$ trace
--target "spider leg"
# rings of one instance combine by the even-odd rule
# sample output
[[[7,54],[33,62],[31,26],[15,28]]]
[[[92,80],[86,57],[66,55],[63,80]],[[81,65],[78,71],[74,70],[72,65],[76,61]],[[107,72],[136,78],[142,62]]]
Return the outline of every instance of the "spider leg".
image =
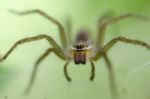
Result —
[[[35,80],[37,72],[39,65],[42,61],[43,60],[52,52],[54,52],[57,56],[61,58],[62,57],[58,55],[60,54],[58,54],[59,50],[55,48],[48,48],[38,59],[35,64],[32,72],[30,80],[25,91],[25,94],[28,94],[30,91]]]
[[[118,96],[117,91],[116,82],[115,81],[114,70],[109,58],[108,57],[106,53],[103,53],[103,56],[105,61],[107,65],[109,76],[110,84],[111,92],[113,99],[117,99]]]
[[[122,42],[128,44],[138,45],[139,46],[144,47],[150,50],[150,45],[145,42],[133,39],[129,39],[124,37],[118,37],[116,38],[115,38],[110,41],[100,50],[99,50],[93,59],[95,61],[102,57],[102,54],[100,53],[104,52],[108,52],[110,49],[110,48],[114,47],[112,46],[118,42]]]
[[[129,39],[124,37],[118,37],[114,39],[113,39],[107,43],[108,44],[104,46],[103,51],[107,52],[109,49],[113,47],[113,45],[120,41],[120,42],[132,44],[137,45],[143,47],[144,47],[150,50],[150,45],[142,41],[137,40],[133,39]]]
[[[67,46],[67,40],[64,29],[61,23],[60,23],[55,19],[48,15],[44,12],[38,9],[33,9],[35,10],[30,10],[21,12],[13,11],[15,10],[10,10],[10,12],[18,15],[27,15],[36,13],[42,16],[50,21],[54,24],[58,26],[60,34],[61,42],[63,47],[66,48]]]
[[[108,57],[106,53],[111,49],[109,48],[112,48],[114,44],[115,44],[120,41],[120,42],[132,44],[142,46],[140,47],[144,47],[150,50],[150,45],[149,45],[146,43],[142,41],[130,39],[128,39],[124,37],[118,37],[114,39],[107,43],[104,47],[104,49],[103,47],[101,51],[100,49],[96,56],[94,57],[93,58],[94,62],[95,61],[99,59],[103,56],[107,64],[109,72],[109,76],[111,83],[110,81],[111,85],[112,95],[116,97],[117,96],[117,92],[115,82],[113,70],[113,68]]]
[[[32,37],[25,38],[18,41],[12,46],[0,60],[0,62],[4,61],[12,52],[13,50],[17,48],[17,46],[22,44],[25,43],[39,40],[44,39],[46,39],[52,46],[52,47],[56,48],[61,49],[57,43],[49,36],[42,34],[44,35],[40,35]],[[61,50],[59,53],[59,54],[62,58],[63,59],[65,60],[66,59],[65,56]]]
[[[97,46],[101,47],[102,46],[105,34],[105,31],[107,26],[119,21],[130,17],[136,18],[142,20],[148,20],[148,18],[143,16],[138,15],[131,13],[127,13],[122,15],[121,15],[117,17],[112,18],[108,18],[106,21],[106,18],[102,20],[101,21],[99,25],[98,31],[98,35],[96,43],[96,47]]]
[[[69,81],[70,83],[71,79],[70,77],[69,77],[67,69],[69,65],[70,61],[69,59],[65,64],[64,67],[64,74],[68,82]]]
[[[93,81],[95,76],[95,66],[93,62],[94,61],[90,61],[91,67],[91,73],[90,80]]]
[[[71,44],[72,42],[71,34],[72,32],[72,24],[70,18],[67,18],[66,21],[66,28],[67,28],[66,32],[68,36],[68,40]]]

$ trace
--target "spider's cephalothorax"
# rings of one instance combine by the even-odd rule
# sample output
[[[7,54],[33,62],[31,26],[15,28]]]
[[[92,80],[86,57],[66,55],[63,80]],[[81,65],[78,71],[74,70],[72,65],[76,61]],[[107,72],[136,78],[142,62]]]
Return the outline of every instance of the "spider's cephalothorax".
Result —
[[[75,64],[85,64],[88,57],[87,56],[87,51],[89,51],[90,47],[89,40],[89,36],[88,32],[81,30],[83,31],[78,32],[76,36],[74,47],[73,53],[73,57]]]

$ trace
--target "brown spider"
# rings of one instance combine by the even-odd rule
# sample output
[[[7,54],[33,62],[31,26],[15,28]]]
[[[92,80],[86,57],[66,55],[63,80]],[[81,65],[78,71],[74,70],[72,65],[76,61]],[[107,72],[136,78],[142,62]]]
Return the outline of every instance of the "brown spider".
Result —
[[[128,43],[131,44],[138,45],[142,47],[144,47],[150,50],[150,45],[142,41],[130,39],[123,37],[117,37],[108,42],[104,47],[103,45],[103,41],[105,33],[106,27],[111,24],[126,18],[133,17],[139,19],[145,20],[146,18],[142,16],[137,15],[130,13],[118,16],[119,17],[109,18],[103,18],[99,23],[98,33],[97,36],[96,43],[93,45],[90,40],[89,33],[86,31],[79,31],[76,36],[75,41],[72,46],[69,46],[68,43],[69,43],[67,40],[66,34],[63,27],[61,23],[60,23],[56,20],[42,11],[37,9],[33,10],[21,12],[18,12],[11,10],[12,13],[19,15],[38,14],[44,17],[56,25],[57,25],[60,33],[60,37],[62,45],[61,48],[53,39],[53,38],[44,34],[39,35],[37,36],[25,38],[20,40],[16,42],[0,60],[0,62],[4,61],[18,45],[20,45],[24,43],[45,39],[52,45],[52,48],[49,48],[39,57],[34,66],[30,80],[30,81],[25,91],[27,93],[29,92],[35,79],[38,67],[42,60],[46,58],[51,52],[55,53],[58,57],[66,62],[64,66],[64,74],[67,80],[70,81],[71,81],[71,79],[68,74],[67,69],[68,66],[71,61],[74,60],[74,63],[77,64],[86,64],[87,61],[89,61],[91,65],[91,73],[90,80],[93,81],[94,79],[95,73],[95,67],[93,61],[96,61],[103,57],[107,65],[109,75],[111,92],[113,97],[115,97],[117,96],[117,92],[115,83],[113,66],[112,66],[108,56],[107,57],[107,53],[113,46],[115,44],[118,42]],[[68,31],[67,32],[69,36],[69,32],[70,29],[68,27]],[[67,38],[70,39],[69,37]]]

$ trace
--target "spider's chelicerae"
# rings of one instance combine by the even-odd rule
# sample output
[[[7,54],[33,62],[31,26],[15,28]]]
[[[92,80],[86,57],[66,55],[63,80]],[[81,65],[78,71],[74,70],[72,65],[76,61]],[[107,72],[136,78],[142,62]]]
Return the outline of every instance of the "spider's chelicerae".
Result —
[[[70,45],[69,47],[69,37],[67,39],[66,34],[64,28],[61,23],[60,23],[56,20],[42,11],[37,9],[35,10],[26,11],[22,12],[18,12],[11,10],[12,13],[19,15],[39,14],[47,19],[51,22],[58,26],[59,31],[60,33],[60,37],[62,46],[59,46],[53,39],[53,38],[44,34],[39,35],[37,36],[25,38],[20,40],[16,42],[0,60],[0,62],[4,61],[18,45],[20,45],[24,43],[45,39],[50,43],[52,47],[47,49],[37,60],[34,66],[30,81],[27,87],[25,92],[29,92],[35,79],[37,71],[38,68],[40,63],[52,52],[56,54],[58,57],[66,62],[64,65],[64,74],[67,80],[70,81],[71,81],[71,79],[68,74],[67,69],[68,66],[71,61],[73,60],[75,64],[86,64],[88,60],[89,61],[91,66],[91,70],[90,79],[92,81],[94,80],[95,72],[94,74],[95,70],[94,61],[96,61],[102,58],[104,58],[105,61],[107,65],[109,75],[111,92],[113,96],[114,97],[115,97],[117,92],[115,83],[113,66],[112,65],[107,54],[107,53],[117,42],[130,43],[128,44],[138,45],[142,47],[144,47],[150,50],[150,45],[142,41],[137,40],[133,39],[129,39],[124,37],[117,37],[108,42],[106,45],[103,45],[104,35],[105,37],[105,31],[107,26],[126,18],[132,17],[143,20],[145,20],[148,18],[134,14],[130,13],[121,15],[117,17],[111,18],[104,18],[99,21],[99,25],[98,29],[97,38],[94,45],[91,43],[89,34],[88,32],[83,30],[78,32],[74,42],[71,47]],[[68,27],[67,32],[69,36],[69,29],[70,30]]]

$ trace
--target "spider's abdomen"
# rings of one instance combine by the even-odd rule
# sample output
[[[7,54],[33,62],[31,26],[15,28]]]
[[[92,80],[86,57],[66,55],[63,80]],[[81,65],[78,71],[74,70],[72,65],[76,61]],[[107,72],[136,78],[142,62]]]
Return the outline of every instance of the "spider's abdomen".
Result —
[[[86,52],[83,50],[78,50],[74,52],[74,60],[75,64],[85,64],[86,62]]]

